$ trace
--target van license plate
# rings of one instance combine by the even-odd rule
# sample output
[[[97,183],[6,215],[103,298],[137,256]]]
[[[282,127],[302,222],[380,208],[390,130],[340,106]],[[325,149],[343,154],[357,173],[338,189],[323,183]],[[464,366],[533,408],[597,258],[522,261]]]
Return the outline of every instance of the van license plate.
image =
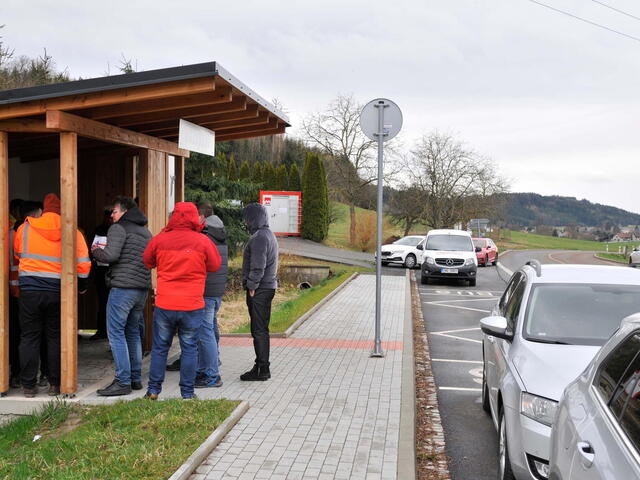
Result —
[[[443,268],[442,270],[441,268],[441,273],[448,274],[456,274],[458,273],[458,269],[454,268]]]

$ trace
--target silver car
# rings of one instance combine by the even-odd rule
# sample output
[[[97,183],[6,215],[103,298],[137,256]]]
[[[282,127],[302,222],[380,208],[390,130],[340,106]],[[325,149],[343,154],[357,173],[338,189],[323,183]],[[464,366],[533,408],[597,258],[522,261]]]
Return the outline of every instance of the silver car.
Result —
[[[607,343],[580,376],[566,388],[558,408],[558,413],[552,430],[550,467],[552,480],[640,479],[640,313],[625,319],[620,329]]]
[[[501,479],[546,479],[549,475],[550,441],[551,429],[559,400],[565,387],[580,374],[619,325],[623,318],[640,310],[640,271],[623,267],[586,265],[541,265],[535,260],[514,273],[492,316],[481,320],[483,335],[483,379],[482,398],[483,408],[490,412],[499,434],[499,470]]]

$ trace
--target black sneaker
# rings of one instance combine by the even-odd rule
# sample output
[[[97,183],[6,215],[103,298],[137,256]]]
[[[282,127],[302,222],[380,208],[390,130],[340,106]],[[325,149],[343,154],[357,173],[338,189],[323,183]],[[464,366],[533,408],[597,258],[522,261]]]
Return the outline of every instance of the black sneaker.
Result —
[[[221,387],[223,384],[220,375],[212,377],[202,377],[196,380],[195,384],[195,388],[202,388]]]
[[[152,393],[148,391],[147,391],[144,396],[143,398],[149,400],[153,400],[153,401],[157,400],[159,395],[157,394]]]
[[[268,367],[264,367],[260,368],[255,365],[250,371],[246,372],[239,377],[243,381],[266,381],[271,377],[270,372]]]
[[[140,390],[143,388],[142,383],[141,381],[132,381],[131,384],[131,389],[134,390]]]
[[[180,371],[180,363],[181,365],[180,357],[172,363],[167,365],[166,368],[167,371]]]
[[[33,387],[23,387],[23,393],[26,398],[33,398],[37,395],[38,391],[37,385]]]
[[[58,385],[50,385],[48,389],[48,395],[51,396],[56,396],[60,395],[60,386]]]
[[[108,386],[103,389],[97,390],[97,394],[101,396],[118,396],[130,394],[132,390],[130,385],[126,385],[120,384],[117,380],[113,379],[115,380]]]

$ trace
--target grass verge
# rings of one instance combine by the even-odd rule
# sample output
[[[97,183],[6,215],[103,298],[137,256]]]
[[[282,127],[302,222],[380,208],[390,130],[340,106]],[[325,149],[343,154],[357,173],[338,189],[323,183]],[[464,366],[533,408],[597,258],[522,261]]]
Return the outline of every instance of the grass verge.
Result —
[[[16,419],[0,428],[0,479],[82,480],[87,479],[165,479],[170,477],[173,473],[230,414],[240,402],[227,400],[187,401],[179,400],[151,401],[139,399],[133,401],[97,406],[85,406],[53,401],[36,414]],[[40,440],[34,441],[34,435],[41,435]]]
[[[272,313],[269,328],[270,332],[275,333],[283,332],[303,315],[343,283],[355,272],[364,269],[352,268],[345,268],[344,270],[336,271],[333,277],[326,279],[310,289],[300,291],[300,295],[295,298],[280,304]],[[233,333],[250,333],[250,324],[245,324],[234,331]]]
[[[603,259],[609,260],[625,264],[629,263],[628,262],[627,256],[623,254],[601,252],[596,254],[596,257]]]

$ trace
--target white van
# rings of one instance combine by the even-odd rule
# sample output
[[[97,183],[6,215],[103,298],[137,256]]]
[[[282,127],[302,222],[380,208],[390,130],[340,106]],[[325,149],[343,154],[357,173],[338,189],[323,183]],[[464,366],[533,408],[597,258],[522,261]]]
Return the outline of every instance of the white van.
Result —
[[[463,230],[443,229],[429,231],[425,239],[417,248],[422,251],[421,284],[427,284],[431,278],[454,278],[467,280],[470,286],[476,286],[477,258],[470,233]]]

